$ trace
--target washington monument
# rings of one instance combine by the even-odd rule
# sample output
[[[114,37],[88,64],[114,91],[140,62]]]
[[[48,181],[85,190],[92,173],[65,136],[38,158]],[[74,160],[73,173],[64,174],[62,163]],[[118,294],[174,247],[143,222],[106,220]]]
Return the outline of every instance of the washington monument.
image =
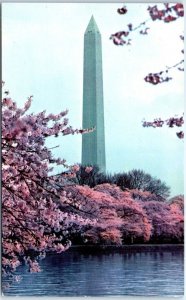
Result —
[[[83,128],[90,128],[95,127],[95,129],[92,133],[83,134],[82,139],[82,165],[95,165],[99,167],[100,171],[105,172],[106,168],[105,155],[105,144],[104,121],[104,115],[103,92],[103,87],[102,64],[102,56],[101,35],[98,28],[93,16],[92,16],[90,20],[84,35],[84,59],[83,82]]]

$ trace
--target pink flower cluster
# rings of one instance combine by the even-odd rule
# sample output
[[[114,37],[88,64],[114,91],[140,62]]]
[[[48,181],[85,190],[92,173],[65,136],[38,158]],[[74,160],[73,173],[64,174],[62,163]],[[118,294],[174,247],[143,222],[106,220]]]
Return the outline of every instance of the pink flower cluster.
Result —
[[[128,39],[128,40],[123,39],[129,35],[129,32],[127,31],[118,31],[120,32],[116,32],[116,33],[111,35],[110,38],[116,46],[117,45],[122,45],[127,44],[125,45],[130,45],[130,41],[132,40]]]
[[[111,34],[110,38],[113,42],[115,45],[120,46],[127,45],[131,45],[131,38],[129,38],[129,33],[131,37],[131,33],[139,29],[139,33],[143,35],[147,35],[150,28],[146,27],[146,23],[150,21],[160,20],[166,23],[168,23],[176,20],[180,17],[184,17],[184,7],[182,3],[177,3],[172,5],[172,6],[168,3],[164,3],[164,9],[160,9],[157,5],[152,6],[148,6],[147,10],[150,15],[150,19],[148,19],[145,21],[140,23],[138,26],[134,27],[132,23],[128,24],[128,29],[126,30],[119,31],[113,34]],[[173,77],[167,76],[168,70],[174,68],[178,66],[178,71],[179,70],[184,72],[184,68],[178,65],[183,64],[184,60],[183,60],[172,67],[168,67],[165,71],[163,71],[156,73],[149,73],[144,79],[145,81],[154,85],[161,83],[170,81]],[[128,10],[127,10],[126,6],[121,7],[123,8],[118,8],[117,12],[122,15],[126,14]],[[184,39],[182,35],[180,39]],[[184,49],[180,52],[184,53]]]
[[[181,67],[178,66],[183,65],[184,61],[183,58],[181,61],[170,67],[167,67],[166,70],[162,71],[158,73],[149,73],[144,79],[145,81],[154,85],[158,85],[157,84],[170,81],[173,78],[168,76],[167,75],[167,74],[169,71],[170,70],[177,67],[177,68],[179,71],[183,71],[185,69]]]
[[[158,85],[157,84],[170,81],[172,78],[173,77],[164,76],[160,76],[164,73],[162,72],[158,73],[149,73],[144,79],[145,81],[154,85]]]
[[[86,173],[90,173],[93,169],[92,167],[86,167],[85,170]]]
[[[158,127],[162,127],[163,125],[167,125],[168,127],[173,128],[175,126],[179,127],[183,126],[184,122],[184,120],[183,116],[179,117],[172,117],[168,119],[164,120],[163,120],[160,118],[154,119],[154,120],[150,122],[146,121],[143,121],[143,127],[154,127],[154,128]],[[178,132],[175,134],[181,139],[185,138],[184,137],[184,132],[182,131]]]
[[[169,202],[165,202],[165,198],[160,200],[157,196],[146,191],[145,192],[138,190],[130,190],[122,191],[118,186],[107,184],[101,184],[92,189],[86,186],[71,187],[72,195],[75,199],[79,199],[82,203],[84,210],[89,210],[93,214],[97,216],[97,223],[87,229],[84,233],[85,242],[104,244],[120,244],[129,241],[133,243],[136,240],[145,242],[151,239],[177,238],[179,240],[183,239],[184,218],[183,213],[183,207],[184,199],[180,196],[175,198]]]
[[[59,253],[66,250],[70,245],[70,233],[79,230],[88,224],[93,224],[91,220],[80,210],[79,206],[64,190],[64,184],[69,179],[62,175],[50,175],[51,167],[51,163],[67,167],[66,161],[60,158],[54,158],[50,149],[46,147],[45,143],[46,137],[70,134],[88,132],[90,129],[82,130],[74,129],[68,125],[68,120],[65,118],[67,111],[62,112],[56,115],[52,114],[47,115],[45,111],[37,114],[28,113],[32,100],[32,96],[30,96],[22,109],[18,108],[15,102],[10,97],[5,97],[2,101],[2,260],[3,274],[8,277],[21,263],[21,258],[25,256],[25,260],[29,267],[30,272],[39,272],[40,268],[38,264],[36,256],[50,250]],[[79,170],[79,166],[76,165],[71,168],[73,174]],[[33,253],[30,257],[30,251]]]
[[[176,20],[177,18],[185,16],[184,15],[184,8],[182,3],[177,3],[171,6],[170,5],[169,3],[165,3],[165,8],[163,9],[158,9],[157,5],[151,7],[150,5],[148,8],[149,14],[153,21],[157,20],[161,20],[167,23],[167,22],[171,22]]]
[[[119,14],[123,14],[122,15],[127,13],[127,11],[128,11],[126,6],[121,7],[123,8],[118,8],[117,11]]]

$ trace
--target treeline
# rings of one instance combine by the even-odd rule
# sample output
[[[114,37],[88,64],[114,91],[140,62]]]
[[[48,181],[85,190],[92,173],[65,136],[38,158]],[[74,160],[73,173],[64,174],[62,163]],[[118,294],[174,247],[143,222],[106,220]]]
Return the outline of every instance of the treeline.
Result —
[[[66,191],[71,194],[71,198],[81,206],[81,210],[97,219],[95,226],[87,226],[83,232],[75,232],[72,238],[74,244],[121,244],[144,243],[183,243],[184,237],[184,217],[183,213],[184,203],[184,197],[181,195],[168,200],[167,198],[170,192],[170,188],[166,184],[146,173],[140,170],[132,170],[131,172],[112,175],[105,175],[99,171],[97,167],[89,168],[88,173],[86,167],[81,166],[74,179],[72,179],[77,185],[66,187]]]
[[[127,189],[137,189],[143,191],[147,191],[151,193],[156,195],[156,200],[163,201],[170,196],[170,188],[163,182],[161,180],[151,176],[150,174],[146,173],[142,170],[135,169],[131,171],[127,172],[111,174],[106,174],[100,171],[97,166],[88,166],[91,170],[87,173],[87,166],[85,166],[80,165],[79,169],[76,173],[76,177],[74,180],[74,182],[80,185],[87,185],[92,188],[97,185],[105,183],[114,184],[120,187],[124,191]]]

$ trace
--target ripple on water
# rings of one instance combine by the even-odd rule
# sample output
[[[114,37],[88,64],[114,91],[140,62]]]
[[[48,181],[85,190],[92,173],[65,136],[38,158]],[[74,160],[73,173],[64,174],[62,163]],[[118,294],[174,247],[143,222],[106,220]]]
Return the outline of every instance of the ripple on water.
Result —
[[[39,296],[43,295],[54,296],[96,296],[117,295],[162,296],[181,296],[184,292],[183,247],[174,246],[166,248],[153,246],[139,247],[135,246],[135,248],[123,248],[123,250],[117,248],[113,248],[98,251],[82,248],[73,248],[66,252],[61,254],[49,254],[41,263],[42,273],[28,273],[25,266],[20,267],[16,273],[22,276],[22,282],[12,284],[8,290],[4,291],[4,295],[14,295]]]

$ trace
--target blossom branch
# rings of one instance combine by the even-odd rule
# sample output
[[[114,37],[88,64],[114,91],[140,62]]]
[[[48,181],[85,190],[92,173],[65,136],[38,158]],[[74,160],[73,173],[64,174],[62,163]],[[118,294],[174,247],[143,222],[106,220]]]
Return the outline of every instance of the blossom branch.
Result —
[[[174,117],[164,120],[160,119],[162,118],[157,118],[150,122],[144,120],[142,123],[143,123],[143,127],[154,127],[152,128],[161,127],[164,125],[167,125],[168,127],[173,128],[174,126],[178,127],[182,127],[184,123],[184,119],[182,115],[181,117]],[[178,132],[175,134],[179,137],[177,138],[183,139],[184,137],[184,132],[182,131]]]

